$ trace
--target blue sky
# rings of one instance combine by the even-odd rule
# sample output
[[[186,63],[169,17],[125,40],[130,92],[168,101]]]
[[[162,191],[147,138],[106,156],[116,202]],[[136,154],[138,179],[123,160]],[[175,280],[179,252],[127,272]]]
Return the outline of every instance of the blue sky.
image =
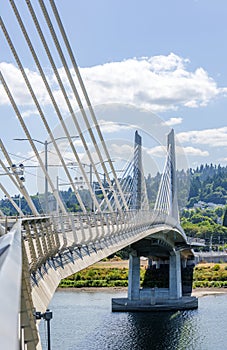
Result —
[[[56,0],[57,6],[91,99],[94,105],[114,103],[135,105],[154,113],[174,128],[187,158],[189,166],[194,167],[202,163],[216,163],[227,164],[227,65],[227,49],[226,45],[227,29],[226,17],[227,13],[227,2],[223,0],[161,0],[157,1],[151,0],[134,1],[106,0],[89,1],[85,0]],[[0,37],[0,64],[3,74],[12,90],[29,128],[34,138],[45,140],[47,136],[38,119],[21,81],[14,59],[1,32]],[[27,68],[37,95],[49,116],[49,123],[54,128],[56,123],[48,105],[48,99],[45,94],[35,65],[25,45],[11,8],[7,0],[1,0],[1,15],[23,61],[23,65]],[[26,143],[12,141],[16,137],[25,137],[18,123],[1,86],[0,87],[0,112],[3,123],[1,138],[11,152],[25,158],[32,155]],[[55,83],[46,57],[42,50],[38,48],[38,40],[24,1],[16,0],[24,21],[34,39],[42,64],[55,90]],[[45,25],[36,1],[32,1],[37,10],[43,29]],[[61,62],[57,60],[57,65],[64,80],[64,74],[61,68]],[[55,93],[60,104],[63,103],[56,88]],[[151,123],[148,119],[149,129]]]

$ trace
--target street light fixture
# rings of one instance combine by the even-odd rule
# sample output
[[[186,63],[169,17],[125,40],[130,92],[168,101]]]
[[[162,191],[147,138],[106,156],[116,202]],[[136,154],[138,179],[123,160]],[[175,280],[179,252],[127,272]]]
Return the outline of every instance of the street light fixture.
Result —
[[[19,166],[15,165],[17,164],[12,164],[11,167],[6,168],[8,169],[12,169],[12,172],[8,171],[10,172],[0,173],[0,176],[13,175],[21,175],[20,179],[23,183],[25,180],[25,179],[23,175],[24,175],[24,166],[23,164],[19,164]]]
[[[48,145],[54,142],[52,141],[46,141],[48,140],[43,141],[36,139],[32,139],[34,138],[30,139],[33,141],[41,144],[44,145],[45,163],[45,169],[47,173],[48,171]],[[49,210],[48,203],[48,181],[46,175],[45,177],[45,190],[44,188],[45,196],[45,208],[46,214]],[[16,138],[13,140],[18,141],[29,141],[29,139],[27,138]],[[67,137],[63,136],[64,137],[59,137],[54,140],[57,141],[63,139],[68,139]],[[71,139],[79,138],[78,134],[77,136],[71,136]]]
[[[34,315],[36,319],[37,320],[41,320],[43,318],[47,323],[47,345],[48,350],[51,350],[51,342],[50,325],[50,321],[53,317],[53,312],[48,309],[43,313],[39,312],[35,312]]]

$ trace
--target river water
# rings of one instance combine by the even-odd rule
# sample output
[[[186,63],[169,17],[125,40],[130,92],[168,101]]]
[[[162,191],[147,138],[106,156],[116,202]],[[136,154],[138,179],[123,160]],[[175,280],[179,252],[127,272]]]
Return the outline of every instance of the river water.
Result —
[[[49,307],[53,312],[53,318],[51,321],[51,350],[160,350],[227,350],[227,294],[207,296],[199,298],[199,306],[198,310],[178,312],[168,312],[146,313],[142,312],[114,313],[111,312],[111,298],[116,297],[125,297],[127,292],[102,290],[100,291],[75,291],[61,290],[56,292]],[[47,349],[47,338],[45,321],[41,321],[40,330],[42,340],[43,350]]]

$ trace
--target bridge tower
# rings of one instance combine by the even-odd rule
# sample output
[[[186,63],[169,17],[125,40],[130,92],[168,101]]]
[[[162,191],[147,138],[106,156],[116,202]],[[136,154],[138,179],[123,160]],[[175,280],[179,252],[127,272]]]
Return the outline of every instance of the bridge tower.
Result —
[[[140,210],[141,208],[142,188],[142,149],[141,151],[142,143],[142,139],[137,130],[135,133],[134,150],[133,179],[133,209],[136,210]]]
[[[186,289],[182,282],[182,272],[193,260],[189,247],[178,231],[179,221],[179,216],[177,196],[177,187],[176,168],[175,149],[174,132],[172,129],[167,138],[167,157],[154,210],[155,222],[158,226],[165,216],[165,223],[160,227],[160,231],[153,232],[150,227],[150,234],[130,246],[128,285],[128,297],[123,299],[112,299],[112,311],[146,311],[158,309],[167,310],[193,309],[198,307],[198,302],[196,298],[190,296],[190,289],[183,293]],[[141,203],[142,191],[142,158],[141,153],[142,139],[136,130],[135,136],[133,198],[133,209],[138,210],[142,209]],[[148,284],[141,288],[140,281],[140,261],[141,257],[147,257],[150,263],[146,272],[148,279]]]
[[[170,215],[178,222],[179,222],[179,212],[178,208],[177,191],[176,167],[175,147],[175,145],[174,130],[172,129],[168,135],[167,140],[167,148],[169,153],[170,161],[170,187],[171,185],[170,191],[171,201],[170,205],[171,211]]]

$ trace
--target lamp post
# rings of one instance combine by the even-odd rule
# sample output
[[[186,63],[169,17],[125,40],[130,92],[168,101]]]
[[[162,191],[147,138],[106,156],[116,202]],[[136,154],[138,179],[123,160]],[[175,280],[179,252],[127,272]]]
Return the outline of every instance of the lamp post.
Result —
[[[20,181],[25,182],[24,173],[24,165],[20,163],[18,167],[16,164],[12,164],[10,168],[5,167],[6,170],[12,169],[12,172],[9,171],[4,173],[0,173],[0,176],[4,176],[15,175],[19,176]],[[0,183],[1,190],[5,193],[5,198],[7,197],[8,199],[18,212],[18,208],[16,206],[15,208],[14,202],[18,201],[19,213],[20,215],[23,214],[21,209],[21,198],[19,193],[19,195],[16,199],[16,197],[12,198],[2,184]]]
[[[45,169],[47,173],[48,171],[48,145],[54,142],[52,141],[46,141],[48,140],[43,141],[36,139],[32,139],[34,138],[30,139],[33,141],[41,144],[44,145],[44,153],[45,157],[44,159]],[[45,176],[45,184],[44,188],[45,198],[45,208],[46,214],[49,210],[48,201],[48,183],[47,176]],[[18,141],[29,141],[29,139],[25,138],[16,138],[13,140]],[[63,139],[67,139],[67,137],[66,137],[62,136],[64,137],[59,137],[54,140],[57,141]],[[78,138],[80,137],[78,136],[71,136],[71,139]]]
[[[43,318],[47,323],[47,334],[48,348],[46,349],[51,350],[51,344],[50,327],[50,321],[53,317],[53,312],[48,309],[47,308],[46,312],[43,313],[39,312],[35,312],[34,315],[37,320],[41,320]]]

